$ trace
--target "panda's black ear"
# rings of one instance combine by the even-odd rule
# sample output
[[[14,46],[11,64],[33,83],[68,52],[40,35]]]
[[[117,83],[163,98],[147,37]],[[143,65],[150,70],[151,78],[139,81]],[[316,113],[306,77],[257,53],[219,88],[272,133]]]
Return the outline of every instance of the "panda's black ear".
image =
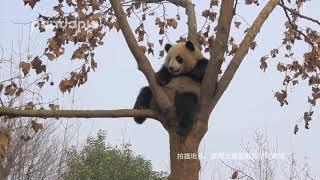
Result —
[[[194,51],[195,50],[195,46],[194,45],[191,41],[187,41],[186,44],[186,48],[190,50],[190,51]]]
[[[165,44],[165,50],[167,53],[172,46],[171,44]]]

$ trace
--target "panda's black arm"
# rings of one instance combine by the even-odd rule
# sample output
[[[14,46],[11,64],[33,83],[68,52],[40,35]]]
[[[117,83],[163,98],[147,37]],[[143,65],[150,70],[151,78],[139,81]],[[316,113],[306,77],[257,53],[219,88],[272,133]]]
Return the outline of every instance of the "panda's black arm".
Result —
[[[188,76],[192,78],[194,80],[198,82],[201,82],[204,76],[205,72],[208,62],[208,60],[204,58],[200,60],[199,60],[197,64],[194,69],[190,72],[189,71]]]
[[[163,86],[169,83],[169,82],[172,78],[172,76],[168,70],[167,67],[163,66],[162,66],[160,70],[156,73],[156,77],[158,82],[161,86]]]

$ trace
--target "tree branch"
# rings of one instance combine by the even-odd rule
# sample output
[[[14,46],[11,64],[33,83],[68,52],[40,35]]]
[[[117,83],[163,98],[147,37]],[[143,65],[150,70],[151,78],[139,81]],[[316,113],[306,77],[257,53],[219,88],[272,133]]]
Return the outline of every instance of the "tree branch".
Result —
[[[186,4],[191,2],[187,1],[188,0],[141,0],[145,3],[161,3],[165,1],[169,2],[178,6],[185,7],[186,7]]]
[[[17,117],[28,117],[51,118],[108,118],[131,117],[144,117],[159,120],[159,114],[156,112],[152,110],[148,109],[129,109],[107,110],[22,110],[10,108],[2,107],[0,107],[0,116]]]
[[[192,2],[188,0],[185,0],[186,6],[185,5],[186,13],[186,14],[188,18],[187,24],[188,26],[188,40],[189,40],[195,43],[197,42],[197,25],[195,13],[194,4],[192,4]]]
[[[318,24],[319,25],[320,25],[320,21],[304,15],[299,13],[296,11],[295,11],[292,9],[286,6],[282,3],[279,3],[280,6],[284,9],[292,13],[293,14],[298,16],[302,18],[313,22]]]
[[[172,105],[167,96],[164,92],[162,87],[158,85],[155,75],[154,71],[148,59],[144,54],[144,53],[138,44],[127,20],[126,14],[123,9],[121,5],[121,1],[117,0],[110,0],[111,5],[114,11],[118,23],[126,41],[129,48],[135,58],[138,65],[138,69],[143,72],[143,73],[147,79],[154,97],[159,105],[160,108],[162,112],[166,112],[171,109]]]
[[[212,45],[211,43],[210,54],[210,60],[208,65],[206,71],[201,87],[201,100],[202,108],[208,108],[210,103],[208,100],[212,96],[214,95],[215,90],[218,79],[218,76],[224,59],[224,55],[226,51],[229,35],[233,14],[234,4],[234,0],[223,0],[221,5],[219,19],[218,21],[216,37]]]
[[[195,132],[201,132],[198,137],[202,138],[207,131],[208,127],[209,114],[210,115],[212,109],[210,109],[211,105],[211,100],[216,90],[217,80],[218,82],[218,77],[224,58],[224,56],[227,46],[229,35],[234,9],[234,0],[222,0],[217,28],[216,38],[215,38],[214,42],[210,42],[210,59],[205,72],[204,78],[202,81],[200,89],[200,108],[197,114],[197,118],[198,123],[195,124]]]
[[[230,63],[224,73],[219,82],[219,85],[216,94],[213,99],[213,103],[211,107],[212,109],[216,105],[222,95],[227,88],[234,76],[241,63],[248,52],[249,49],[254,39],[259,32],[263,24],[268,17],[275,8],[277,4],[278,4],[280,0],[270,0],[265,6],[260,13],[246,34],[240,45],[238,50],[232,59]]]

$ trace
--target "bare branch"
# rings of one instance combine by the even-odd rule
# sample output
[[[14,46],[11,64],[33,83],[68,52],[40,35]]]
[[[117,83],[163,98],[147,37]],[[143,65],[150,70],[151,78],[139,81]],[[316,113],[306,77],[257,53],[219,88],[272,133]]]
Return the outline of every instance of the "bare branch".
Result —
[[[2,107],[0,107],[0,116],[17,117],[28,117],[51,118],[108,118],[131,117],[144,117],[159,120],[159,114],[156,112],[152,110],[148,109],[129,109],[107,110],[22,110],[10,108]]]
[[[147,79],[153,94],[156,99],[156,101],[161,109],[161,111],[166,112],[170,109],[172,109],[172,104],[169,100],[167,96],[164,92],[162,87],[158,85],[155,75],[154,71],[148,59],[144,54],[144,53],[138,44],[127,20],[126,14],[123,9],[121,5],[121,1],[117,0],[110,0],[110,2],[114,11],[117,21],[124,36],[126,41],[129,48],[136,60],[138,65],[138,69],[142,71]]]
[[[244,175],[240,178],[247,177],[247,179],[256,180],[254,178],[243,171],[242,171],[239,169],[233,168],[233,167],[229,165],[221,159],[219,157],[220,162],[226,166],[227,167],[234,171],[237,171],[243,174]]]
[[[296,11],[286,6],[282,3],[279,3],[280,6],[284,9],[290,12],[294,15],[296,15],[302,18],[313,22],[318,24],[319,25],[320,25],[320,21],[304,15],[299,13]]]
[[[141,0],[145,3],[156,3],[169,2],[178,6],[185,7],[186,7],[186,4],[191,2],[187,1],[188,0]]]
[[[216,94],[213,99],[213,103],[211,108],[214,108],[220,98],[229,85],[245,56],[247,54],[252,42],[256,36],[259,32],[263,24],[268,17],[275,8],[277,4],[278,4],[280,0],[270,0],[265,6],[257,17],[252,25],[249,29],[241,43],[238,50],[232,59],[230,63],[224,73],[219,82],[219,85]]]

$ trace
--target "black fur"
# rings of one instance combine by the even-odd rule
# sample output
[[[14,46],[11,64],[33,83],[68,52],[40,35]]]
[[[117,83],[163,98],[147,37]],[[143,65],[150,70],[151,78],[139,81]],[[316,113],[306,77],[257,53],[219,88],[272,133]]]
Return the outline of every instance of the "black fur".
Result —
[[[196,94],[190,92],[187,92],[183,93],[177,93],[175,96],[176,118],[177,116],[176,128],[176,132],[181,136],[186,136],[192,129],[194,116],[197,110],[198,104],[198,98]]]
[[[197,110],[198,103],[198,99],[196,94],[189,92],[187,93],[177,93],[175,97],[175,104],[177,120],[176,125],[176,131],[180,136],[185,136],[192,130],[194,116]],[[150,88],[147,86],[142,88],[138,96],[133,109],[150,109],[150,105],[152,97],[152,93]],[[198,82],[201,83],[202,79],[203,79],[207,64],[208,64],[208,60],[204,58],[198,61],[194,69],[190,72],[184,75],[189,77]],[[168,71],[167,67],[163,66],[156,74],[157,80],[160,85],[164,86],[169,83],[174,76]],[[140,117],[135,117],[134,119],[136,123],[141,124],[145,121],[146,118]]]
[[[196,94],[191,92],[186,92],[182,93],[177,93],[174,100],[176,111],[177,122],[176,123],[176,133],[182,136],[186,136],[192,129],[194,116],[197,110],[198,104],[198,98]],[[142,88],[138,96],[133,109],[150,109],[150,105],[152,97],[151,89],[147,86]],[[208,60],[204,58],[199,60],[196,65],[194,69],[190,72],[183,74],[177,76],[187,76],[191,78],[195,81],[201,83],[204,76],[208,61]],[[171,74],[165,66],[162,66],[160,70],[156,73],[156,77],[158,82],[162,87],[168,84],[172,78],[176,77]],[[186,44],[186,48],[192,51],[196,50],[192,43],[189,40]],[[142,124],[146,118],[136,117],[134,119],[138,124]],[[172,45],[166,44],[164,49],[168,52]]]
[[[172,75],[169,71],[167,67],[163,66],[162,66],[160,70],[156,73],[156,78],[158,82],[161,86],[163,86],[169,83],[173,76]]]
[[[167,53],[172,46],[171,44],[165,44],[165,50]]]
[[[138,96],[134,105],[134,109],[150,109],[150,105],[152,97],[152,93],[150,87],[148,86],[142,88]],[[142,124],[145,120],[147,118],[139,117],[134,117],[135,122],[139,124]]]
[[[186,48],[190,50],[190,51],[194,51],[195,49],[195,48],[192,42],[191,41],[187,41],[186,44]]]
[[[201,83],[202,80],[204,76],[205,72],[208,62],[208,60],[204,58],[200,60],[199,60],[196,65],[194,69],[190,72],[186,74],[188,76],[194,80],[195,81]]]

